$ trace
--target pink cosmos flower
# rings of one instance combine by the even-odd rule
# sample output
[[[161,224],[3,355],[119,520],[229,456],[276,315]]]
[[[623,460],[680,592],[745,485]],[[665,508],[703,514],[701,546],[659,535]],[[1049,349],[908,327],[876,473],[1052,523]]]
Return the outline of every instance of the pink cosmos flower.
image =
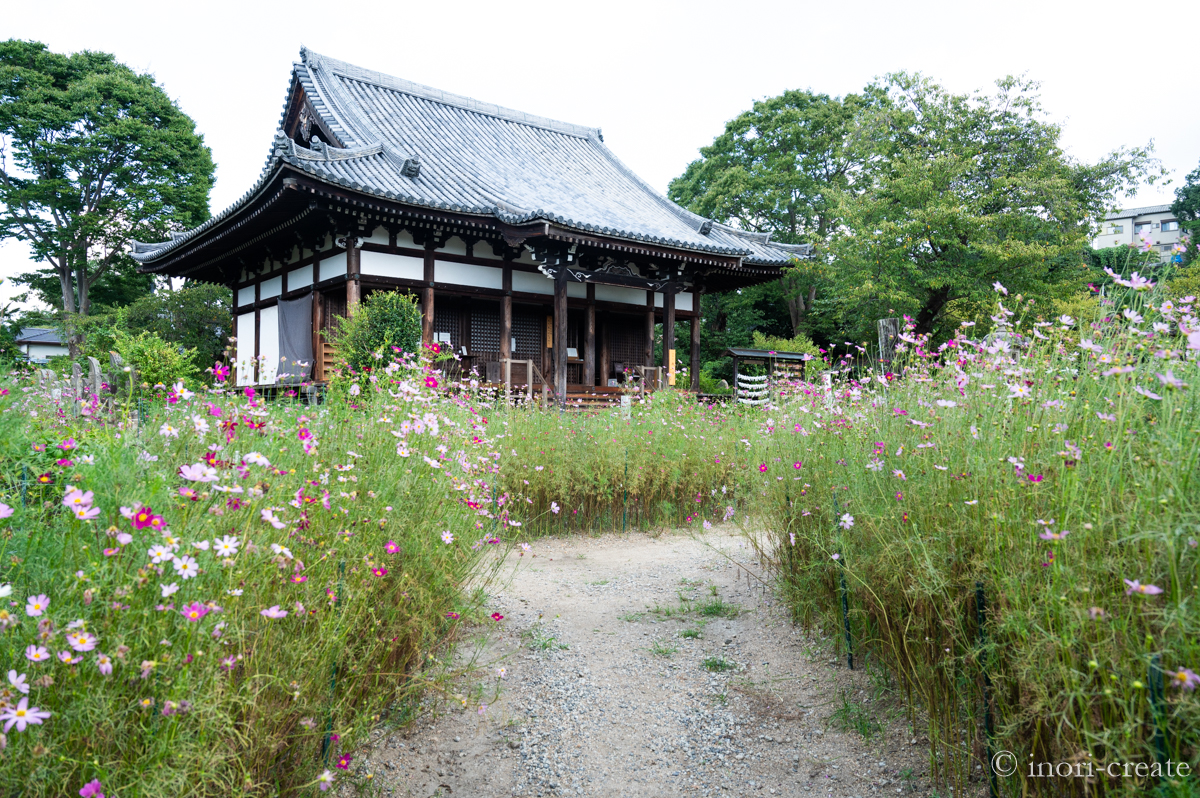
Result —
[[[301,574],[293,574],[288,580],[289,582],[299,584],[307,581],[308,577]]]
[[[87,652],[95,649],[98,643],[96,636],[84,631],[76,631],[67,634],[66,638],[68,643],[73,650],[77,652]]]
[[[847,530],[854,526],[854,517],[848,513],[842,515],[838,522],[840,527]]]
[[[100,508],[96,507],[92,507],[88,508],[84,507],[79,507],[74,510],[73,514],[77,520],[84,521],[94,520],[96,518],[100,516]]]
[[[33,662],[42,662],[50,659],[50,652],[44,647],[31,644],[25,650],[25,657]]]
[[[556,501],[552,501],[550,509],[553,514],[559,514],[561,509],[559,505],[558,505]]]
[[[1177,687],[1184,690],[1191,691],[1195,690],[1197,686],[1200,686],[1200,677],[1193,671],[1187,668],[1183,668],[1172,674],[1171,683]]]
[[[260,612],[261,615],[269,619],[280,619],[287,616],[288,612],[280,608],[278,604],[273,606]]]
[[[1106,613],[1102,608],[1093,606],[1094,607],[1089,608],[1089,615],[1092,620],[1097,620],[1105,617]]]
[[[111,658],[101,652],[97,656],[97,666],[100,672],[104,676],[108,676],[112,674],[113,670],[113,666]]]
[[[201,463],[180,466],[179,471],[181,477],[190,481],[204,483],[217,481],[218,477],[216,469]]]
[[[348,753],[345,753],[340,756],[335,765],[335,767],[345,770],[348,768],[352,758],[352,754]]]
[[[1150,584],[1143,585],[1137,580],[1133,580],[1123,579],[1124,583],[1129,587],[1126,591],[1126,595],[1131,595],[1135,593],[1142,595],[1157,595],[1162,593],[1163,589],[1157,586]]]
[[[377,577],[382,577],[387,575],[388,571],[386,568],[379,567],[372,569],[372,573]]]
[[[765,473],[768,469],[768,467],[766,463],[761,463],[758,467],[758,471],[761,473]]]
[[[27,604],[25,610],[28,617],[37,617],[42,615],[48,607],[50,600],[45,594],[40,594],[33,596],[27,598]]]
[[[216,362],[212,370],[213,376],[218,382],[222,382],[229,376],[230,370],[228,366],[219,362]]]
[[[102,784],[98,779],[94,779],[79,790],[79,795],[83,798],[105,798],[105,795],[102,791]]]
[[[69,437],[58,445],[57,447],[64,451],[69,451],[74,449],[77,447],[77,443],[73,437]]]
[[[461,617],[459,613],[451,611],[446,613],[445,618],[452,620],[457,620]]]
[[[261,520],[270,524],[277,529],[283,529],[286,525],[276,517],[273,510],[268,508],[261,511]]]
[[[13,508],[4,503],[0,502],[0,520],[5,519],[11,517],[14,513]]]
[[[9,707],[0,713],[0,722],[4,722],[4,733],[9,732],[15,725],[18,732],[23,732],[28,725],[40,725],[46,719],[52,717],[50,712],[41,710],[37,707],[28,707],[28,698],[22,697],[15,707]]]
[[[180,610],[180,614],[188,621],[193,622],[198,622],[211,611],[206,605],[199,602],[194,602],[186,605]]]
[[[324,792],[329,790],[331,788],[333,781],[333,774],[327,769],[318,777],[317,782],[320,790]]]
[[[111,547],[103,549],[103,555],[107,557],[115,556],[117,554],[121,551],[120,547]]]
[[[58,659],[64,664],[68,665],[72,665],[82,661],[83,657],[74,657],[69,651],[60,651],[57,655]]]
[[[803,465],[801,461],[797,461],[793,464],[793,468],[797,470],[801,469]]]
[[[386,545],[385,549],[389,554],[393,554],[397,553],[400,549],[399,545],[394,542],[393,540],[389,540]]]
[[[493,612],[490,617],[495,621],[498,622],[504,619],[504,616],[498,612]]]
[[[78,489],[70,489],[63,498],[62,504],[71,509],[92,507],[94,495],[92,491],[83,492]]]
[[[426,387],[431,388],[438,388],[438,381],[434,376],[430,375],[425,378],[424,383]]]
[[[26,694],[30,693],[30,688],[26,680],[26,674],[18,674],[16,670],[9,670],[7,675],[9,683],[19,692]]]
[[[1064,530],[1060,532],[1055,532],[1048,530],[1039,534],[1039,539],[1056,541],[1064,539],[1071,532],[1068,530]]]

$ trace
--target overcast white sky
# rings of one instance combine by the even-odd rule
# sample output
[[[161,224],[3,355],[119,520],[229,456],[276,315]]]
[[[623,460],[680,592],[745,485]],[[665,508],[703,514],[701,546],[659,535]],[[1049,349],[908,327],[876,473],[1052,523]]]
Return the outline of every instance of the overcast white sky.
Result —
[[[723,129],[724,123],[758,100],[797,87],[837,95],[859,90],[873,77],[901,69],[924,72],[956,92],[988,87],[999,76],[1024,73],[1042,83],[1043,104],[1064,127],[1064,142],[1072,156],[1092,161],[1121,146],[1141,146],[1151,141],[1175,183],[1146,188],[1126,206],[1170,202],[1175,187],[1200,161],[1200,104],[1187,98],[1186,74],[1200,26],[1200,2],[1169,0],[1149,4],[1012,0],[992,3],[950,2],[659,2],[654,0],[578,3],[334,1],[242,2],[59,2],[44,0],[9,7],[0,36],[40,40],[59,53],[90,49],[110,52],[136,70],[152,73],[196,122],[219,165],[210,207],[217,213],[249,188],[264,163],[300,46],[393,75],[543,116],[603,128],[606,144],[660,191]],[[0,278],[28,269],[28,254],[20,243],[0,246]],[[0,284],[0,302],[16,293],[10,283]]]

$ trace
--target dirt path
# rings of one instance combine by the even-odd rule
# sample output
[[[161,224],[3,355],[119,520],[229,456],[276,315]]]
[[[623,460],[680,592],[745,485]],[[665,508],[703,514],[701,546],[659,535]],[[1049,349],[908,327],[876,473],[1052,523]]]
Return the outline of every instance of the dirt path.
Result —
[[[773,597],[745,573],[760,571],[742,537],[715,531],[698,538],[673,533],[654,538],[640,534],[542,541],[519,562],[510,582],[493,601],[506,618],[484,647],[479,667],[462,688],[483,691],[486,713],[449,708],[391,736],[380,736],[359,767],[383,796],[535,796],[818,795],[839,796],[930,795],[923,735],[916,740],[900,712],[874,700],[870,677],[834,659],[828,641],[793,628]]]

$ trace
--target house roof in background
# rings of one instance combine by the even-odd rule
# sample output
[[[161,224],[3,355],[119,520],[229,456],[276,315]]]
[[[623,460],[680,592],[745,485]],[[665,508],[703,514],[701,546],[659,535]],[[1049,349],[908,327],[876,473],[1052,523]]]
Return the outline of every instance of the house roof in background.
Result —
[[[16,342],[20,344],[32,343],[30,344],[66,345],[61,339],[57,331],[50,328],[43,328],[32,327],[21,329],[20,333],[16,338]]]
[[[325,182],[408,205],[495,218],[514,226],[542,220],[577,231],[680,249],[742,258],[748,264],[780,266],[811,251],[810,246],[771,243],[769,234],[751,233],[714,223],[675,204],[638,177],[606,147],[599,129],[555,121],[449,93],[373,71],[302,49],[284,113],[300,88],[325,127],[339,140],[308,149],[279,132],[259,183],[232,206],[191,231],[174,235],[171,241],[134,245],[133,257],[144,264],[153,263],[232,216],[261,192],[285,164]]]
[[[1121,210],[1107,215],[1104,219],[1109,220],[1131,218],[1151,214],[1170,212],[1171,204],[1162,204]]]

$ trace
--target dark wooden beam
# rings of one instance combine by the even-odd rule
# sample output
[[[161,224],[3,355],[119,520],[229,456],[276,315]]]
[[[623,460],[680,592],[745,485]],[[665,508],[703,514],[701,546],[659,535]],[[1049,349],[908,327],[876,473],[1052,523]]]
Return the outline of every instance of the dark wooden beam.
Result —
[[[513,354],[511,345],[512,333],[512,268],[507,266],[503,268],[502,287],[503,295],[501,299],[501,327],[500,358],[505,359],[511,359]]]
[[[595,371],[596,359],[595,344],[596,322],[595,291],[595,284],[587,284],[587,298],[585,328],[583,377],[582,381],[585,387],[595,387]]]
[[[691,390],[700,393],[700,371],[701,319],[699,313],[691,318],[690,343],[690,359],[689,366]],[[694,307],[698,309],[699,301],[699,294],[693,298]]]
[[[349,317],[355,314],[361,298],[361,291],[359,279],[361,272],[361,266],[360,251],[358,247],[359,239],[353,235],[347,235],[344,240],[346,252],[347,270],[346,298],[347,308],[347,316]]]
[[[599,365],[601,386],[607,386],[607,381],[611,372],[611,362],[608,344],[610,315],[606,313],[601,316],[599,323],[599,328],[598,333],[600,342]]]
[[[674,307],[675,303],[675,292],[669,287],[663,293],[664,306],[663,311],[663,325],[664,331],[662,361],[663,368],[667,371],[669,383],[673,385],[674,371],[672,367],[675,347],[675,337],[674,333],[675,317]]]
[[[653,346],[655,319],[654,291],[647,291],[647,304],[645,314],[645,337],[643,365],[648,366],[653,366]]]
[[[428,346],[433,342],[434,308],[434,289],[435,249],[431,246],[427,246],[424,252],[424,286],[422,290],[422,306],[423,310],[422,329],[422,343]]]
[[[555,280],[554,307],[554,337],[553,345],[554,365],[554,382],[556,399],[560,408],[565,408],[566,398],[567,372],[567,282],[565,270],[560,270]]]

